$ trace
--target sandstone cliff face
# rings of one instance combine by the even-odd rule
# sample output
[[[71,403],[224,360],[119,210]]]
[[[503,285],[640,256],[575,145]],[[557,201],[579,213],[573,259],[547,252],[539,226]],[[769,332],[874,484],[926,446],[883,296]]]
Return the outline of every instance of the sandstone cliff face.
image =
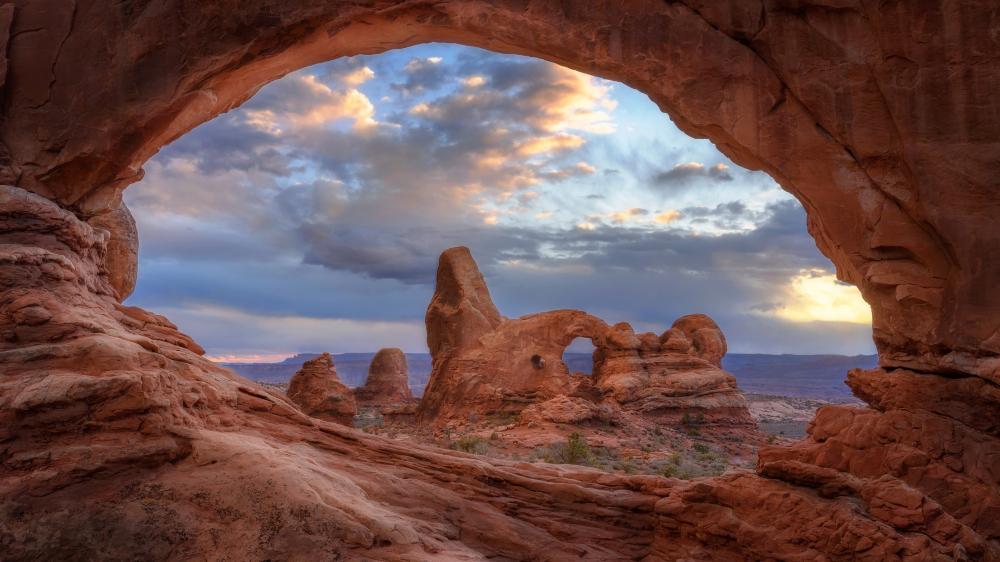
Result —
[[[311,416],[336,422],[350,426],[358,410],[352,390],[341,382],[336,372],[332,356],[328,353],[323,353],[319,357],[305,362],[299,371],[294,374],[289,383],[287,395],[302,411]]]
[[[531,405],[570,395],[595,402],[610,401],[610,406],[657,418],[662,423],[675,423],[694,413],[700,421],[753,425],[744,395],[737,390],[735,378],[718,367],[726,350],[725,339],[717,325],[706,315],[684,316],[662,335],[636,334],[626,322],[612,326],[582,311],[558,310],[509,319],[500,317],[490,297],[486,284],[467,248],[452,248],[442,253],[438,273],[438,283],[427,313],[428,340],[433,359],[433,370],[418,411],[422,422],[433,423],[518,413]],[[593,380],[573,380],[561,358],[567,346],[577,337],[589,338],[595,346]],[[490,322],[484,322],[481,310],[489,311]],[[541,415],[534,409],[527,417]]]
[[[0,541],[6,559],[296,559],[322,552],[345,558],[607,560],[997,560],[997,385],[1000,380],[1000,237],[995,180],[1000,176],[1000,15],[993,0],[873,2],[707,0],[568,3],[543,0],[345,1],[111,3],[17,1],[0,6],[0,183]],[[808,441],[763,452],[757,474],[741,471],[698,481],[608,475],[587,469],[494,462],[424,447],[408,448],[306,416],[293,404],[203,360],[198,346],[162,317],[119,304],[135,261],[108,259],[116,229],[95,230],[88,222],[118,209],[121,189],[140,177],[143,162],[173,138],[243,101],[261,85],[289,71],[337,56],[376,52],[428,41],[452,41],[541,57],[629,84],[645,92],[688,133],[710,139],[737,163],[769,173],[804,204],[816,243],[872,306],[882,369],[851,374],[852,386],[872,409],[824,408]],[[482,326],[492,329],[498,317],[484,313]]]

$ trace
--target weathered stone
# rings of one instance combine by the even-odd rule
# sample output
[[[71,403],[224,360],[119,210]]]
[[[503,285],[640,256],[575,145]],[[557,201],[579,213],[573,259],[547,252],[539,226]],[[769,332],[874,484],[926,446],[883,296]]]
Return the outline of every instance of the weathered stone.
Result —
[[[108,274],[110,283],[117,293],[119,301],[124,301],[134,290],[138,272],[138,235],[135,222],[125,203],[121,203],[118,207],[111,211],[91,218],[88,223],[95,227],[109,231],[110,236],[104,261],[104,266]]]
[[[405,354],[399,348],[385,348],[379,350],[372,359],[365,384],[354,389],[354,395],[359,407],[367,407],[376,409],[383,415],[411,415],[415,413],[417,402],[409,386],[407,364]]]
[[[435,423],[501,414],[517,414],[532,404],[550,401],[550,405],[567,406],[571,403],[552,399],[572,395],[587,396],[571,378],[561,356],[576,337],[590,338],[595,347],[591,387],[618,407],[655,418],[662,423],[676,423],[693,414],[702,422],[754,426],[747,404],[733,377],[719,368],[726,341],[715,323],[705,315],[686,316],[674,323],[675,342],[682,341],[688,345],[681,351],[661,351],[661,338],[652,333],[636,334],[630,325],[624,322],[609,326],[599,319],[582,311],[560,310],[528,315],[517,319],[501,319],[491,331],[481,323],[481,315],[468,313],[470,300],[454,293],[467,294],[465,287],[474,287],[476,308],[496,312],[483,277],[467,249],[457,248],[444,251],[439,269],[449,272],[436,287],[428,312],[428,341],[458,341],[455,337],[437,334],[437,329],[478,336],[447,345],[432,345],[433,370],[418,411],[423,422]],[[445,308],[440,303],[459,302],[464,306]],[[532,410],[525,419],[547,415]],[[454,267],[455,255],[461,256],[461,268]],[[472,324],[467,331],[462,323],[468,320]]]
[[[328,353],[323,353],[317,358],[304,362],[301,368],[294,374],[289,383],[287,396],[305,412],[311,416],[336,422],[350,426],[354,417],[357,413],[357,405],[353,394],[349,388],[341,382],[336,372],[332,356]]]

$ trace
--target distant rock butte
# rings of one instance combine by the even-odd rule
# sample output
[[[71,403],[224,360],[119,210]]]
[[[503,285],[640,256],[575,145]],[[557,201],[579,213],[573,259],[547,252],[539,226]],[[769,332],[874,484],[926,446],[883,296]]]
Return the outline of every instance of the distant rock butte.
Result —
[[[654,0],[574,2],[550,0],[308,0],[219,2],[17,1],[0,5],[0,475],[0,546],[4,560],[342,559],[347,560],[687,560],[986,561],[1000,561],[1000,395],[1000,196],[1000,38],[996,0],[863,2],[847,1]],[[843,281],[855,284],[871,307],[880,368],[852,372],[848,383],[870,408],[823,407],[795,446],[763,448],[756,472],[742,470],[695,480],[604,473],[579,467],[495,460],[384,439],[305,415],[294,403],[207,361],[198,345],[163,317],[121,304],[134,279],[135,247],[127,220],[121,213],[122,189],[142,177],[142,164],[181,134],[239,105],[270,81],[318,62],[434,42],[452,42],[539,57],[638,88],[692,136],[709,139],[735,163],[768,173],[805,206],[808,230]],[[555,399],[574,383],[590,404],[605,390],[556,375],[551,355],[574,330],[599,330],[601,321],[580,313],[555,311],[540,319],[503,322],[477,281],[452,291],[428,316],[442,396],[468,396],[491,408],[516,402],[482,392],[489,382],[457,376],[465,360],[517,366],[504,379],[514,398]],[[669,333],[658,350],[641,336],[638,351],[681,354],[711,366],[722,347],[682,325],[679,329],[701,355],[683,354],[684,339]],[[491,337],[538,346],[539,361],[490,357]],[[549,404],[539,415],[569,420],[603,413],[571,399]],[[627,377],[606,388],[645,403]],[[623,357],[636,350],[624,326],[615,333]],[[436,400],[426,414],[450,414]],[[476,345],[480,356],[458,357]],[[526,363],[541,376],[524,377]]]
[[[609,327],[603,320],[579,310],[557,310],[508,319],[501,316],[493,303],[485,281],[467,247],[447,249],[440,257],[435,292],[426,314],[429,345],[433,360],[432,374],[419,408],[419,418],[427,424],[471,417],[519,413],[527,407],[559,397],[571,396],[653,417],[661,421],[675,423],[687,415],[695,415],[702,422],[753,426],[746,400],[736,387],[735,378],[718,367],[726,349],[726,340],[717,325],[706,315],[682,316],[664,334],[635,333],[626,322]],[[562,359],[565,349],[577,337],[589,338],[595,347],[593,377],[571,377]],[[539,415],[536,407],[528,415]]]
[[[417,400],[415,399],[409,386],[407,364],[405,354],[399,348],[386,348],[378,351],[372,359],[365,384],[354,389],[354,395],[359,407],[374,408],[384,415],[409,415],[415,412]]]
[[[357,406],[354,395],[350,389],[341,382],[336,372],[332,356],[328,353],[323,353],[319,357],[305,362],[290,380],[287,393],[288,397],[306,413],[314,417],[337,422],[349,426],[357,412]]]

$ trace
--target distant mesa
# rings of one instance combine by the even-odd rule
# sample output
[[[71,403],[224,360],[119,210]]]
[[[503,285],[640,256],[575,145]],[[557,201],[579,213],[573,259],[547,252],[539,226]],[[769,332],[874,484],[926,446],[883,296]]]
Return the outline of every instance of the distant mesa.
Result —
[[[300,407],[302,411],[311,416],[351,426],[353,419],[357,412],[357,406],[354,395],[350,389],[342,383],[337,374],[332,356],[328,353],[323,353],[319,357],[305,362],[292,378],[287,391],[288,398]]]
[[[417,414],[421,422],[439,424],[479,416],[520,414],[533,405],[556,400],[547,406],[531,407],[526,416],[565,420],[613,416],[616,409],[671,423],[694,415],[702,422],[750,426],[754,423],[734,377],[721,369],[721,360],[727,350],[725,337],[713,320],[702,314],[683,316],[662,334],[636,333],[627,322],[608,326],[603,320],[580,310],[554,310],[507,320],[497,310],[479,268],[467,247],[455,247],[441,253],[435,292],[426,314],[428,344],[432,357],[432,373]],[[571,376],[562,356],[570,342],[579,337],[590,339],[594,346],[592,377]]]

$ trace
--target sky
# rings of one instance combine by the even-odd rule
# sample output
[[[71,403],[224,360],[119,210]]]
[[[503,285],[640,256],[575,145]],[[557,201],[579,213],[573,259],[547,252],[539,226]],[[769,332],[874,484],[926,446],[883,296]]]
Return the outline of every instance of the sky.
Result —
[[[612,323],[628,321],[639,331],[662,332],[684,313],[709,313],[725,331],[731,353],[873,353],[869,309],[854,287],[835,281],[832,266],[807,234],[802,206],[765,174],[736,167],[708,141],[687,137],[643,93],[539,60],[453,45],[428,44],[378,55],[339,59],[297,71],[264,87],[246,104],[193,130],[164,149],[145,165],[145,179],[126,190],[125,199],[136,218],[140,237],[139,281],[129,303],[164,314],[220,360],[267,361],[306,351],[357,352],[397,346],[411,353],[427,351],[423,320],[441,250],[467,245],[477,260],[501,312],[508,317],[561,308],[583,309]]]

